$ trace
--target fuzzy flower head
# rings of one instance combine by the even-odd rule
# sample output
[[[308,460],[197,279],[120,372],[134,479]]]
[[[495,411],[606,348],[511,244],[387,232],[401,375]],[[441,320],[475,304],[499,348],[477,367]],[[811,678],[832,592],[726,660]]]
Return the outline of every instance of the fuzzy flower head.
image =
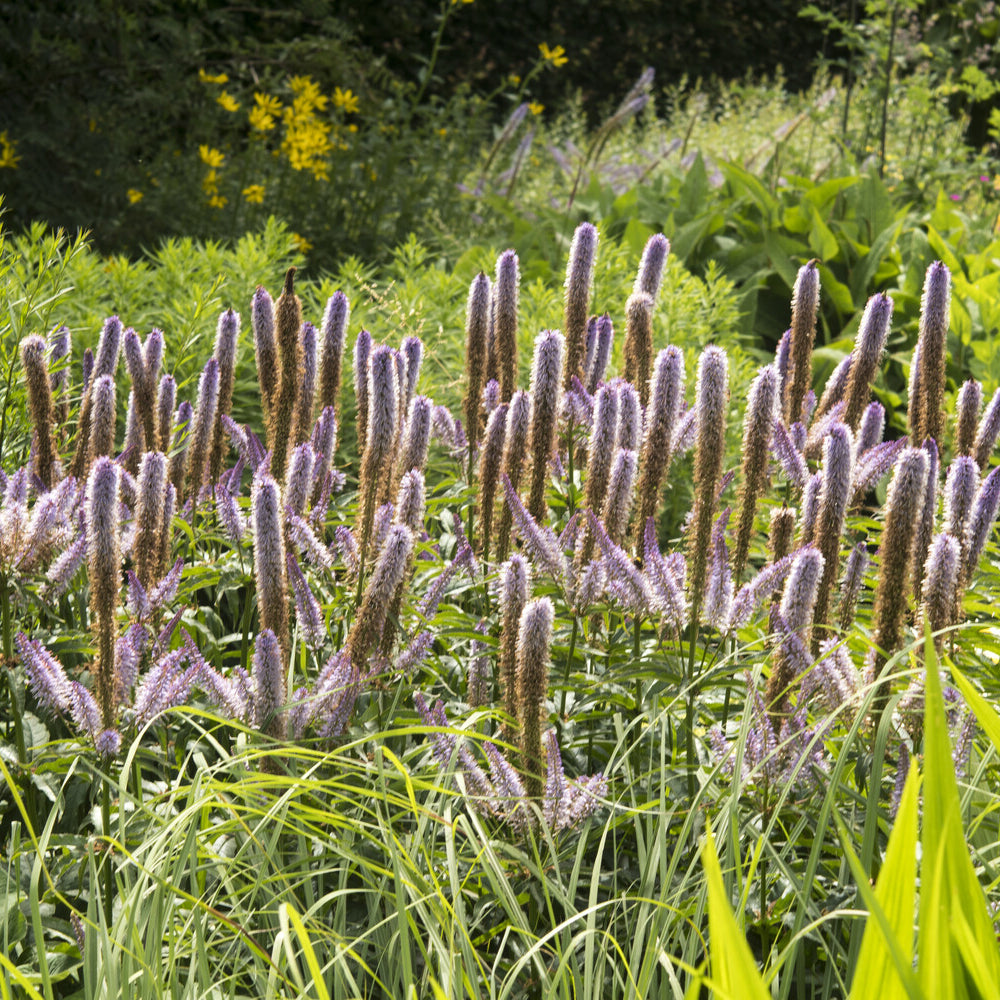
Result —
[[[632,293],[641,292],[647,294],[655,301],[658,295],[670,246],[669,240],[662,234],[654,234],[647,242],[644,249]]]
[[[598,238],[597,229],[591,223],[581,223],[575,230],[568,257],[565,283],[565,306],[563,332],[567,346],[567,354],[563,388],[570,388],[573,375],[583,379],[582,365],[584,360],[586,331]]]

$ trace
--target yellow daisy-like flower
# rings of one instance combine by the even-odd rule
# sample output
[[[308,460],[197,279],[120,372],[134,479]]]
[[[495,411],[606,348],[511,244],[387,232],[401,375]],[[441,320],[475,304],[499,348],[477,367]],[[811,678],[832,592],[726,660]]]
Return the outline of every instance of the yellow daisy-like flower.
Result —
[[[317,108],[321,110],[326,107],[327,99],[321,92],[317,83],[309,76],[294,76],[289,79],[289,86],[296,99],[296,103],[304,109]]]
[[[16,151],[17,143],[10,139],[6,129],[0,133],[0,168],[17,169],[20,159]]]
[[[130,204],[135,204],[140,201],[141,201],[144,196],[142,191],[131,187],[127,192],[127,197]]]
[[[344,90],[337,86],[334,91],[332,100],[335,107],[341,109],[346,113],[357,113],[359,109],[359,99],[350,89]]]
[[[199,78],[200,82],[208,84],[223,84],[227,83],[229,79],[227,74],[223,73],[215,75],[208,74],[204,69],[199,69]]]
[[[281,100],[276,96],[255,92],[254,97],[255,105],[271,116],[280,114],[282,106]]]
[[[216,99],[216,102],[226,110],[230,112],[234,112],[238,110],[241,104],[227,92],[223,91]]]
[[[313,244],[303,236],[297,233],[292,233],[291,236],[292,241],[298,251],[304,254],[313,248]]]
[[[528,109],[531,113],[531,114],[536,116],[542,113],[544,109],[544,104],[536,102],[532,102],[528,104]]]
[[[219,168],[223,166],[225,157],[221,151],[203,144],[199,146],[199,155],[203,163],[213,168]]]
[[[448,132],[447,128],[442,127],[437,130],[437,134],[442,138],[447,136]]]
[[[356,123],[352,123],[347,126],[348,131],[352,133],[356,133],[358,131],[358,127]]]
[[[208,199],[208,203],[212,208],[221,209],[228,203],[228,199],[224,196],[214,194]]]
[[[255,204],[260,204],[264,201],[265,187],[259,184],[254,184],[244,188],[241,192],[248,203]]]
[[[249,111],[248,119],[251,126],[258,131],[269,131],[275,128],[275,120],[273,116],[259,106],[256,106]]]
[[[550,62],[556,68],[563,66],[569,61],[565,54],[565,49],[561,46],[556,46],[553,50],[545,43],[540,43],[538,47],[544,60]]]

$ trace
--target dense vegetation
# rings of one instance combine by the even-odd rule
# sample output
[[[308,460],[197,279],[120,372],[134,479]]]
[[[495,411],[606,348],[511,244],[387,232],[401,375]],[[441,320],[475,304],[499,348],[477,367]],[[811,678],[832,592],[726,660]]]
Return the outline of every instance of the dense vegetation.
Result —
[[[404,31],[393,19],[347,34],[348,6],[324,5],[269,27],[259,64],[229,34],[256,14],[206,4],[199,24],[163,15],[142,45],[172,45],[185,71],[136,66],[111,51],[139,37],[127,13],[106,37],[84,7],[70,55],[106,55],[134,99],[134,118],[95,115],[92,151],[60,141],[61,127],[0,131],[0,175],[11,211],[0,233],[0,775],[0,996],[678,997],[992,997],[1000,972],[996,938],[1000,729],[997,625],[1000,402],[997,141],[968,145],[993,79],[974,42],[996,39],[995,9],[869,4],[857,33],[835,9],[827,63],[797,95],[777,82],[671,86],[624,58],[610,105],[585,93],[543,108],[595,30],[559,4],[567,33],[531,41],[494,91],[446,47],[498,27],[480,4],[399,10],[438,33],[423,77],[365,55]],[[98,242],[53,231],[49,223],[99,190]],[[28,197],[47,146],[68,178],[36,202]],[[177,76],[176,108],[149,131],[164,94],[157,73]],[[61,90],[47,78],[28,91],[55,110]],[[298,16],[323,24],[328,44],[310,42]],[[637,31],[649,10],[624,4]]]

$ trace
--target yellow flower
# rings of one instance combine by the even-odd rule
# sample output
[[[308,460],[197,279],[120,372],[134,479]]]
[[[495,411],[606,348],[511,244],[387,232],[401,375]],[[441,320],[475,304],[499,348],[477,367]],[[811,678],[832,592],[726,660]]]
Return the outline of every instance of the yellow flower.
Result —
[[[522,79],[519,75],[515,74],[510,74],[508,78],[510,83],[515,86],[520,84]]]
[[[256,106],[250,110],[248,117],[249,122],[252,127],[260,131],[269,131],[275,128],[275,118],[261,107]]]
[[[137,202],[141,201],[144,196],[140,190],[131,187],[127,192],[127,197],[130,204],[136,204]]]
[[[208,199],[208,203],[211,207],[219,209],[223,208],[228,203],[228,199],[224,196],[221,196],[217,194],[214,194]]]
[[[88,121],[88,125],[89,131],[93,132],[97,132],[97,122],[94,117],[90,117]]]
[[[456,5],[460,2],[464,4],[470,4],[474,2],[474,0],[451,0],[452,7]]]
[[[438,135],[443,138],[448,134],[448,129],[443,127],[437,130]]]
[[[230,112],[234,112],[238,110],[241,104],[233,98],[228,92],[224,91],[216,98],[216,102],[226,110]]]
[[[200,82],[208,84],[224,84],[228,82],[229,77],[224,72],[217,75],[210,75],[203,69],[199,69],[199,78]]]
[[[358,131],[358,127],[356,123],[352,123],[347,126],[348,131],[352,133],[356,133]]]
[[[289,81],[290,88],[295,96],[294,104],[302,113],[316,108],[323,111],[328,100],[321,92],[317,83],[308,76],[292,76]]]
[[[554,67],[558,68],[564,65],[569,61],[562,46],[556,46],[553,50],[545,43],[540,43],[538,47],[544,60],[552,63]]]
[[[291,236],[292,241],[298,251],[304,254],[313,248],[313,244],[303,236],[297,233],[292,233]]]
[[[343,110],[347,113],[357,113],[359,109],[359,101],[357,96],[353,94],[350,89],[344,90],[336,86],[332,98],[334,106]]]
[[[280,113],[282,106],[281,101],[277,96],[264,94],[255,91],[254,95],[255,105],[267,114],[276,115]]]
[[[20,159],[16,152],[17,143],[9,138],[7,130],[0,132],[0,168],[17,169]]]
[[[225,156],[218,150],[205,145],[199,145],[199,155],[202,161],[207,165],[213,168],[218,168],[223,166]]]
[[[264,186],[259,184],[253,184],[243,189],[242,193],[248,203],[255,204],[260,204],[264,201],[265,190]]]
[[[536,116],[541,114],[544,109],[544,105],[540,103],[536,102],[532,102],[528,104],[528,109],[531,113],[531,114]]]

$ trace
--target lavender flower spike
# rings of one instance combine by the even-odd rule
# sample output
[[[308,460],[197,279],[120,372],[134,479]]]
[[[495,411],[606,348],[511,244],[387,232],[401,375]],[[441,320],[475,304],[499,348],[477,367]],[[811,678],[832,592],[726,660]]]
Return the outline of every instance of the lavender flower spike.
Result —
[[[532,471],[527,509],[535,519],[540,520],[545,514],[545,488],[548,477],[548,465],[555,446],[559,405],[560,382],[562,377],[564,337],[555,331],[545,331],[536,338],[531,384],[532,409],[531,436]]]
[[[240,329],[240,315],[231,309],[227,309],[221,315],[218,322],[213,355],[219,365],[219,381],[218,396],[209,457],[209,480],[214,483],[221,474],[226,434],[222,418],[230,415],[235,381],[236,358]]]
[[[278,360],[275,333],[274,303],[270,295],[264,287],[258,286],[252,299],[251,312],[251,324],[254,341],[257,372],[266,424],[273,407],[278,385]]]
[[[114,728],[116,712],[115,693],[115,614],[118,602],[120,582],[119,469],[109,458],[103,457],[95,461],[88,480],[86,494],[86,508],[89,574],[91,586],[91,598],[97,642],[97,658],[93,669],[103,728]]]
[[[206,363],[199,381],[198,398],[190,444],[188,450],[187,477],[190,482],[190,495],[196,505],[207,473],[219,399],[220,373],[218,360],[213,357]]]
[[[892,300],[884,294],[877,294],[870,299],[861,320],[852,354],[853,360],[845,392],[845,411],[842,419],[852,430],[856,429],[862,413],[870,400],[872,382],[878,369],[888,336],[893,308]]]
[[[509,402],[516,390],[517,372],[517,335],[518,325],[519,263],[516,251],[506,250],[497,260],[493,300],[493,329],[500,388],[500,403]]]
[[[633,293],[641,292],[649,295],[655,301],[658,296],[666,262],[670,249],[670,241],[662,234],[654,234],[647,242],[644,249],[633,289]]]
[[[956,455],[969,456],[973,454],[982,401],[982,384],[975,380],[966,380],[959,391],[956,403],[956,425],[954,451]]]
[[[733,578],[730,570],[725,537],[725,532],[730,516],[730,509],[726,508],[717,518],[712,534],[711,543],[711,554],[704,603],[703,620],[721,632],[728,631],[733,601]]]
[[[605,313],[597,318],[595,329],[595,342],[592,360],[587,372],[586,385],[588,392],[595,393],[599,385],[604,381],[613,346],[614,328],[609,314]]]
[[[585,341],[598,236],[596,228],[591,223],[581,223],[575,230],[568,258],[565,285],[565,305],[563,331],[566,343],[566,363],[563,378],[563,389],[571,388],[573,375],[584,379],[582,368],[585,352]]]
[[[320,361],[319,392],[319,408],[333,407],[337,411],[346,333],[350,315],[350,306],[346,295],[338,290],[328,299],[321,327],[322,347]]]
[[[357,432],[359,447],[364,447],[361,443],[367,440],[369,397],[368,393],[370,357],[372,349],[372,336],[367,330],[361,329],[355,342],[353,357],[353,375],[357,412]]]
[[[724,351],[717,347],[708,347],[703,351],[699,363],[696,392],[697,438],[694,479],[694,510],[691,518],[688,541],[689,590],[693,607],[692,618],[698,619],[697,608],[704,591],[710,536],[725,447],[725,426],[729,392],[728,383],[728,360]]]
[[[944,492],[944,508],[943,515],[945,531],[958,540],[964,539],[973,504],[980,485],[980,470],[974,459],[965,455],[959,455],[952,463],[948,470]]]
[[[280,493],[277,484],[271,476],[265,473],[255,477],[251,497],[251,515],[253,534],[254,560],[261,628],[270,631],[279,644],[283,662],[287,660],[289,651],[288,592],[283,523]]]
[[[930,546],[924,573],[921,610],[924,619],[933,633],[948,627],[954,621],[961,565],[961,547],[957,539],[946,533],[936,535]],[[940,644],[940,636],[935,641]]]
[[[466,392],[463,402],[463,412],[470,445],[470,453],[474,450],[479,437],[480,417],[479,408],[486,374],[487,344],[492,292],[490,279],[481,271],[472,281],[469,292],[466,311]]]
[[[1000,467],[996,467],[982,484],[973,505],[965,536],[965,562],[963,576],[964,582],[968,581],[977,565],[1000,507]]]
[[[790,343],[790,378],[787,383],[784,410],[784,423],[790,425],[802,419],[802,406],[811,384],[812,374],[811,367],[812,353],[819,302],[820,279],[816,261],[812,260],[799,269],[793,290]]]
[[[502,565],[500,572],[500,599],[501,625],[498,670],[501,691],[504,707],[510,719],[517,719],[516,672],[516,656],[520,617],[528,598],[531,580],[529,565],[522,555],[516,554]],[[503,739],[508,740],[513,739],[514,733],[510,725],[503,726]]]
[[[998,388],[991,399],[982,417],[977,430],[973,448],[973,454],[981,470],[985,470],[989,463],[990,458],[1000,432],[1000,388]]]
[[[551,601],[547,598],[538,598],[526,604],[520,618],[517,649],[516,679],[522,767],[526,792],[530,798],[541,799],[543,787],[542,779],[543,767],[540,722],[548,691],[548,667],[554,612]]]
[[[253,675],[254,693],[253,716],[254,725],[264,733],[278,740],[284,740],[287,735],[287,721],[285,706],[287,700],[284,661],[281,645],[273,632],[265,627],[257,636],[253,662]]]
[[[841,586],[838,613],[838,622],[841,630],[846,632],[854,624],[857,603],[866,570],[870,561],[865,543],[861,542],[853,547],[847,560]]]
[[[44,337],[36,335],[24,338],[20,343],[21,362],[25,372],[29,404],[35,435],[36,466],[38,475],[46,489],[51,489],[55,482],[57,459],[53,435],[55,424],[55,411],[46,355],[47,346]]]
[[[946,345],[949,322],[950,294],[950,271],[941,261],[935,261],[927,269],[922,298],[919,336],[920,350],[919,398],[916,410],[917,424],[911,427],[911,445],[919,445],[927,438],[942,441],[944,420],[942,408],[945,385]]]

